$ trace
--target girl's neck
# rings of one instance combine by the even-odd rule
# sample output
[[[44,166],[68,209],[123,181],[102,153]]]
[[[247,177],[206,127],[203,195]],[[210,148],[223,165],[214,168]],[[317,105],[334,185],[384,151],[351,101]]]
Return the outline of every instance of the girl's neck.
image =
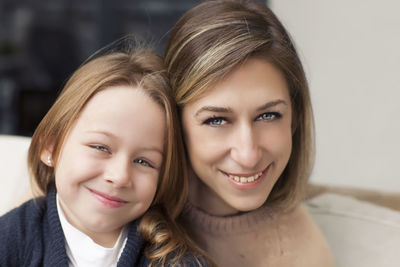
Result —
[[[112,231],[114,232],[100,233],[93,233],[89,234],[85,232],[84,233],[90,237],[95,243],[103,247],[108,248],[113,248],[115,245],[121,233],[122,229],[123,228]]]
[[[108,232],[95,232],[88,229],[82,226],[76,218],[71,218],[65,210],[64,204],[62,202],[59,198],[58,199],[62,213],[65,218],[70,225],[89,237],[90,238],[97,244],[103,247],[108,248],[113,248],[117,241],[121,233],[122,229],[122,227]]]

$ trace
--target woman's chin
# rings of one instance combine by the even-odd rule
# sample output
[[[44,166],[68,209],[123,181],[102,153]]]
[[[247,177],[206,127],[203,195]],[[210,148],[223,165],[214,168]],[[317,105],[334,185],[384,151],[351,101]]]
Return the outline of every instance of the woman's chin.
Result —
[[[229,201],[231,202],[227,204],[233,208],[233,210],[236,210],[236,213],[245,212],[249,212],[257,209],[264,205],[264,204],[266,201],[268,196],[263,196],[256,199],[254,198],[248,199],[250,198],[242,199],[238,199],[234,201]]]

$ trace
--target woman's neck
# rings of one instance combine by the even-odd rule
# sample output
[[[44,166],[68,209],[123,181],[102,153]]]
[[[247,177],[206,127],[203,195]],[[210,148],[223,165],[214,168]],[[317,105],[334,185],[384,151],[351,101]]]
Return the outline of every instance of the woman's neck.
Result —
[[[221,216],[225,216],[234,215],[240,212],[229,205],[222,199],[209,187],[201,181],[193,171],[189,168],[189,194],[188,198],[190,203],[194,206],[198,208],[211,215]]]

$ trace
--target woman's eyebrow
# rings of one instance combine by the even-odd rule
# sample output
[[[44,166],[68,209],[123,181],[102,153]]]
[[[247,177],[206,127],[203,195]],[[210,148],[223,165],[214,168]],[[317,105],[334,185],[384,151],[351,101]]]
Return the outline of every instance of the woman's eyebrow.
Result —
[[[198,110],[195,114],[195,118],[196,117],[201,113],[206,111],[210,112],[223,113],[231,113],[233,112],[231,108],[224,107],[210,106],[204,106]]]
[[[278,105],[282,104],[286,106],[288,106],[288,103],[286,101],[279,99],[277,100],[271,101],[257,108],[257,111],[261,111]]]
[[[203,112],[207,112],[224,113],[231,113],[233,112],[231,108],[226,107],[210,106],[203,106],[195,113],[195,117],[196,117]],[[281,104],[288,106],[287,102],[281,99],[279,99],[277,100],[271,101],[257,108],[257,111],[261,111]]]

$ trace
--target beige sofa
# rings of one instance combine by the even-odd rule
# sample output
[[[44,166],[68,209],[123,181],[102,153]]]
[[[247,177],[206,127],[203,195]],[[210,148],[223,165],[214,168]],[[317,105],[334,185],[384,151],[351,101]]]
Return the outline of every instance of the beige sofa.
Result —
[[[313,217],[327,238],[332,248],[336,262],[337,267],[400,267],[400,212],[365,201],[358,200],[363,198],[368,200],[365,194],[361,194],[357,191],[335,190],[314,186],[310,193],[312,197],[307,200],[306,204]],[[0,160],[2,173],[1,177],[0,214],[4,213],[16,205],[21,199],[24,192],[29,188],[29,184],[26,166],[26,155],[30,140],[29,138],[12,136],[0,135]],[[352,191],[358,199],[336,193],[352,194]],[[380,202],[370,198],[373,202]]]

